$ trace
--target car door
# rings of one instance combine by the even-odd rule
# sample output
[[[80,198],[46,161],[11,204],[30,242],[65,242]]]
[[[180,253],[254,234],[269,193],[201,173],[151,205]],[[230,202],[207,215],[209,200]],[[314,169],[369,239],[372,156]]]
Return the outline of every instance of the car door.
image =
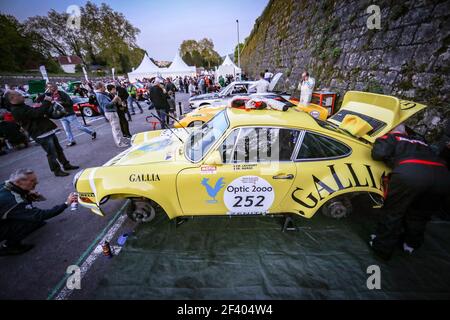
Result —
[[[184,169],[178,176],[177,183],[180,202],[184,215],[246,215],[255,214],[278,213],[283,201],[288,194],[296,177],[296,167],[291,158],[297,142],[300,132],[286,128],[260,127],[235,128],[212,153],[218,155],[221,164],[213,165],[208,165],[204,163],[195,168]]]

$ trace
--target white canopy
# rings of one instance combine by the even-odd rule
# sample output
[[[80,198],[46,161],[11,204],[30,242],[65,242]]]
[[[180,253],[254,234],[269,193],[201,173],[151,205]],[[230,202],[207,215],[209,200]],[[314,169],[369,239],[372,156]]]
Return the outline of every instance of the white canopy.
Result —
[[[162,73],[164,77],[190,76],[195,76],[196,74],[196,67],[194,66],[188,66],[182,59],[178,53],[177,53],[174,58],[171,64],[168,68],[162,69],[161,70]]]
[[[224,78],[228,75],[233,75],[234,77],[239,74],[240,75],[242,71],[241,68],[237,67],[234,63],[230,58],[228,54],[224,60],[222,64],[218,68],[216,72],[216,82],[220,76],[223,76]]]
[[[127,74],[130,82],[134,82],[139,79],[147,78],[151,78],[156,76],[160,74],[162,70],[152,62],[150,58],[145,54],[141,63],[133,72]]]

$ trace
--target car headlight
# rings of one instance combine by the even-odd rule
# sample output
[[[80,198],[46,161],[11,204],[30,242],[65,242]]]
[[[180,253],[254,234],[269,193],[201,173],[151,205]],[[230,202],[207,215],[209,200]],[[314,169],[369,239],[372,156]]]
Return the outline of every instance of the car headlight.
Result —
[[[78,180],[82,174],[84,170],[84,169],[76,173],[73,179],[73,185],[74,189],[76,189],[76,185]]]
[[[320,113],[317,111],[311,111],[310,114],[313,118],[317,118],[316,119],[320,117]]]

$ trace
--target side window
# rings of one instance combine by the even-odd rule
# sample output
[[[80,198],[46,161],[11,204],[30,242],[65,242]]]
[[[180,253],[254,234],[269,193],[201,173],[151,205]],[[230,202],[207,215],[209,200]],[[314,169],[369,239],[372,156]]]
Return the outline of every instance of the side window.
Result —
[[[332,158],[344,156],[348,155],[351,151],[351,149],[345,145],[333,139],[320,135],[308,132],[306,132],[301,146],[299,152],[297,156],[297,160],[315,159]]]
[[[238,136],[235,134],[238,130],[233,131],[222,146],[222,157],[225,163],[251,163],[260,162],[283,161],[290,161],[299,135],[299,131],[295,130],[275,128],[267,128],[242,128]],[[230,147],[233,143],[234,141],[234,146]]]
[[[224,141],[219,151],[221,152],[222,158],[222,162],[224,163],[228,163],[232,162],[232,154],[240,129],[234,129],[228,136]]]

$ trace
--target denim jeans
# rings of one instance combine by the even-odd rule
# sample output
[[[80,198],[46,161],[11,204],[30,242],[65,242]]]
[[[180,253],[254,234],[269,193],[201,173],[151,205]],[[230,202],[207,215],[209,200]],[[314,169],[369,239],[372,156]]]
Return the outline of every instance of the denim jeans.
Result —
[[[36,138],[35,141],[44,149],[47,154],[48,163],[52,172],[56,171],[61,169],[60,163],[64,166],[69,165],[69,161],[66,159],[65,155],[56,135],[57,134],[53,134],[43,138]]]
[[[165,111],[161,109],[162,110],[157,109],[156,112],[157,110],[158,117],[162,120],[160,121],[161,125],[161,129],[163,130],[167,128],[167,115]]]
[[[69,143],[75,142],[74,141],[74,137],[71,129],[71,125],[74,124],[79,130],[91,135],[93,134],[93,131],[82,125],[78,120],[76,115],[74,114],[75,115],[70,115],[65,117],[60,120],[68,139]]]
[[[127,99],[127,103],[129,108],[131,108],[131,112],[135,114],[134,103],[136,103],[140,111],[142,111],[142,108],[139,103],[136,99],[137,98],[135,98],[130,95]]]

